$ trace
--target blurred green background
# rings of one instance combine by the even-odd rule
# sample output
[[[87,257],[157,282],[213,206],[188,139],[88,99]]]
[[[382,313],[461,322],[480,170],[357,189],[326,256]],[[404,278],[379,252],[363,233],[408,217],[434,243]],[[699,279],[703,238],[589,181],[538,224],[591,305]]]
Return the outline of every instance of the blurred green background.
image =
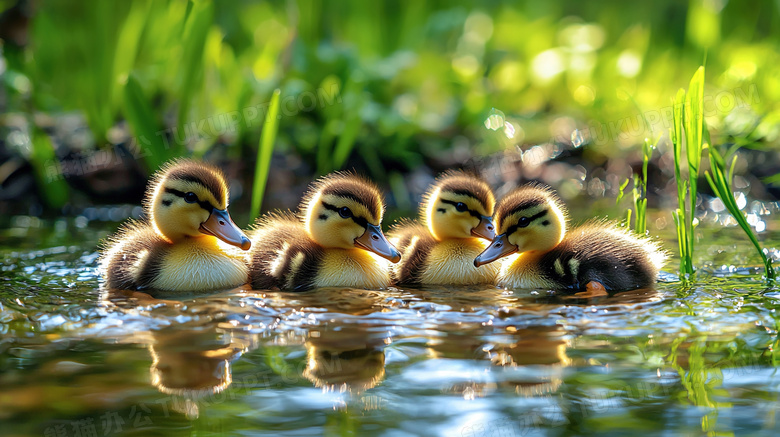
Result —
[[[558,187],[566,198],[581,193],[614,199],[622,183],[636,170],[645,137],[658,147],[651,166],[649,194],[674,193],[666,135],[671,122],[671,99],[700,65],[706,64],[705,116],[716,143],[754,149],[739,160],[738,170],[753,196],[773,198],[765,179],[778,172],[776,154],[780,136],[780,25],[780,1],[658,0],[653,2],[511,1],[342,1],[128,1],[0,0],[0,184],[0,214],[67,212],[99,202],[139,202],[147,176],[163,162],[177,156],[202,157],[225,167],[237,199],[248,199],[262,125],[274,89],[281,89],[281,111],[264,208],[293,207],[302,188],[316,175],[349,167],[368,174],[389,190],[390,204],[408,210],[434,174],[449,167],[477,167],[500,189],[527,179],[541,179]]]

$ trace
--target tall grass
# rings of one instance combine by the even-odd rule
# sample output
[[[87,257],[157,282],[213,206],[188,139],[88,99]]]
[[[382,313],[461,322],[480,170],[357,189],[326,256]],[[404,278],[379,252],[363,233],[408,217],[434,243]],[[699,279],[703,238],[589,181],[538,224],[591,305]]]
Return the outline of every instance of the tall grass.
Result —
[[[634,175],[634,184],[633,195],[634,209],[636,212],[635,226],[634,231],[639,234],[645,234],[647,230],[646,212],[647,208],[648,164],[652,156],[654,145],[650,139],[646,138],[643,144],[643,160],[641,176]]]
[[[648,167],[655,146],[660,138],[656,136],[653,126],[646,117],[647,112],[642,110],[640,105],[633,96],[629,94],[629,98],[638,112],[641,116],[645,125],[650,128],[650,138],[645,138],[642,148],[642,166],[641,175],[633,174],[633,207],[636,214],[634,230],[636,233],[645,234],[647,230],[646,215],[647,205]],[[627,226],[630,227],[631,219],[631,209],[627,210]],[[619,200],[623,195],[623,191],[629,182],[628,178],[625,183],[621,187]]]
[[[762,260],[765,268],[765,274],[767,279],[772,280],[776,279],[776,273],[772,265],[772,261],[762,249],[745,216],[737,205],[730,182],[733,178],[733,172],[737,157],[734,157],[727,172],[725,161],[721,154],[714,148],[710,148],[710,169],[712,173],[705,171],[705,176],[710,186],[719,199],[720,198],[726,208],[751,241]]]
[[[692,275],[695,271],[693,264],[693,257],[695,245],[695,229],[698,223],[695,217],[697,194],[697,184],[702,151],[705,147],[703,131],[703,92],[705,69],[701,65],[692,78],[687,92],[683,89],[679,90],[674,101],[673,112],[674,126],[671,134],[673,146],[674,165],[678,196],[678,209],[673,214],[676,226],[680,259],[680,274],[685,277]],[[683,147],[687,163],[687,178],[683,179]]]
[[[41,187],[46,187],[41,192],[43,199],[47,206],[57,209],[61,208],[67,203],[69,195],[68,185],[63,178],[59,177],[52,178],[48,172],[49,166],[54,165],[56,158],[54,149],[51,140],[47,134],[37,127],[33,127],[32,131],[31,148],[31,161],[34,171],[35,176]]]
[[[632,212],[635,213],[634,231],[639,234],[645,234],[647,230],[646,212],[647,208],[648,165],[655,147],[653,143],[657,141],[646,138],[643,144],[642,151],[642,161],[643,159],[641,174],[634,174],[633,179],[632,197],[633,199],[633,211],[630,207],[626,211],[626,226],[630,228],[631,224]],[[616,202],[619,204],[625,194],[625,190],[632,179],[628,177],[620,187]]]
[[[279,120],[280,94],[280,90],[276,89],[273,93],[267,114],[265,118],[257,153],[257,157],[254,177],[250,213],[250,220],[258,216],[260,212],[264,193],[267,182],[274,145],[278,130]]]
[[[126,120],[140,143],[141,147],[147,150],[143,155],[147,168],[152,171],[158,168],[165,162],[175,156],[175,152],[167,147],[159,134],[163,127],[159,122],[136,76],[132,74],[128,76],[123,91],[124,102],[123,109]]]
[[[200,90],[198,83],[202,79],[204,67],[203,57],[206,38],[213,21],[214,9],[212,2],[199,2],[195,5],[191,0],[187,6],[187,11],[185,15],[184,32],[182,39],[183,58],[180,67],[181,82],[179,94],[179,105],[177,123],[178,133],[183,134],[185,129],[184,125],[189,120],[191,100],[196,96],[196,92]],[[174,147],[180,147],[176,141]]]

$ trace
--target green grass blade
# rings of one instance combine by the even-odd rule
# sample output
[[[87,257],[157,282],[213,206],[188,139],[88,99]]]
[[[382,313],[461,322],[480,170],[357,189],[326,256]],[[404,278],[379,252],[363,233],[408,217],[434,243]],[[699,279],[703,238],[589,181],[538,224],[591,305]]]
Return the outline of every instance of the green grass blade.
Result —
[[[44,201],[51,208],[58,209],[63,207],[68,200],[69,192],[67,184],[59,171],[59,166],[52,143],[48,135],[38,128],[33,126],[32,133],[32,152],[30,159]]]
[[[347,121],[336,145],[333,154],[333,165],[334,169],[340,169],[345,163],[352,151],[359,132],[362,125],[362,119],[356,114]]]
[[[140,84],[132,73],[127,79],[123,92],[124,103],[123,107],[124,115],[140,147],[143,151],[142,155],[145,161],[147,169],[151,172],[156,170],[173,155],[159,134],[162,130],[155,116],[155,112],[144,93]]]
[[[619,192],[618,195],[616,199],[616,205],[618,205],[623,198],[625,194],[624,192],[628,185],[630,181],[630,178],[627,178],[621,185],[619,188]]]
[[[121,78],[133,71],[139,50],[139,47],[142,42],[145,28],[150,11],[151,3],[140,1],[136,1],[131,4],[126,18],[120,29],[117,39],[113,64],[114,75]],[[121,85],[112,87],[114,101],[122,102],[123,98],[122,93],[124,88]]]
[[[279,122],[280,90],[276,89],[273,93],[267,114],[265,118],[258,148],[250,210],[250,220],[259,216],[270,167],[271,159],[274,146],[278,130]]]
[[[703,139],[702,135],[704,114],[703,101],[704,71],[703,65],[696,72],[691,80],[685,103],[685,120],[686,148],[689,168],[691,169],[690,177],[698,177],[701,158],[701,150]]]
[[[688,235],[689,231],[688,222],[688,218],[686,212],[686,196],[688,181],[683,179],[681,169],[683,141],[683,133],[686,93],[684,89],[679,89],[674,100],[673,109],[673,127],[671,133],[673,148],[674,167],[678,198],[678,208],[674,215],[675,222],[677,229],[678,246],[680,257],[680,272],[682,277],[692,273],[692,256],[688,249],[689,241]]]
[[[191,102],[196,92],[197,85],[203,73],[203,57],[205,44],[208,32],[213,20],[213,5],[209,0],[188,5],[189,10],[183,38],[183,54],[181,66],[181,82],[179,90],[179,106],[177,124],[179,135],[184,136],[184,126],[189,116]],[[178,153],[183,152],[177,143]]]
[[[695,249],[695,234],[694,229],[698,182],[703,144],[703,138],[702,133],[704,120],[703,97],[704,77],[705,67],[701,66],[692,77],[686,97],[684,119],[685,123],[686,151],[688,162],[688,169],[690,214],[687,218],[688,236],[688,250],[692,258]]]
[[[769,185],[773,185],[780,184],[780,173],[777,174],[769,177],[767,177],[762,179],[762,182]]]
[[[755,248],[764,265],[767,279],[771,281],[776,278],[776,274],[772,265],[772,260],[766,256],[756,236],[753,232],[745,216],[739,208],[736,201],[730,182],[733,178],[733,172],[736,161],[735,156],[726,175],[726,169],[725,160],[716,149],[710,148],[710,165],[712,174],[705,172],[705,177],[713,191],[721,200],[728,211],[745,233]]]

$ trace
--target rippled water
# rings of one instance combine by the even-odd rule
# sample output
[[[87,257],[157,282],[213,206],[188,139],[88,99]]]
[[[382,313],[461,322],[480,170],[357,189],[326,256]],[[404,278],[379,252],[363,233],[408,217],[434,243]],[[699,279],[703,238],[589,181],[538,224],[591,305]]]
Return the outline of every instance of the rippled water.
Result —
[[[685,288],[668,272],[655,289],[632,291],[599,298],[581,298],[527,290],[425,288],[379,291],[324,289],[301,294],[237,289],[213,295],[152,299],[140,294],[103,294],[96,273],[96,242],[109,231],[63,220],[40,227],[28,223],[0,231],[0,435],[64,436],[181,434],[186,435],[430,435],[479,436],[664,434],[776,435],[780,428],[780,378],[777,374],[779,289],[766,286],[754,269],[732,267],[757,265],[738,230],[727,228],[702,244],[702,271],[696,284]]]

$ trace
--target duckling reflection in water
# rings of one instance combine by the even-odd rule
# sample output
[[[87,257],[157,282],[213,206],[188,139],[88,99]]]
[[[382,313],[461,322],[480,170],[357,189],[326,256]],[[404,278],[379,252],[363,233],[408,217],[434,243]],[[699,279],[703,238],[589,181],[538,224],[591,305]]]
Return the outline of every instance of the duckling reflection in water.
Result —
[[[355,394],[359,394],[378,385],[383,380],[385,373],[385,357],[383,348],[388,343],[388,338],[366,330],[360,326],[342,325],[339,330],[327,328],[323,331],[311,331],[306,342],[307,356],[308,360],[303,375],[316,386],[328,391],[344,391]]]
[[[509,332],[512,338],[512,343],[498,345],[489,352],[489,358],[494,365],[508,367],[531,366],[540,366],[544,368],[543,372],[533,373],[533,379],[520,380],[512,379],[506,383],[514,388],[517,393],[526,396],[532,396],[555,392],[563,381],[563,368],[571,365],[571,360],[566,353],[567,348],[570,344],[565,336],[565,332],[560,325],[550,326],[531,326],[519,329],[512,328]]]
[[[150,368],[151,384],[161,392],[175,396],[173,406],[174,410],[184,413],[192,419],[199,415],[198,400],[221,392],[232,384],[231,364],[245,352],[258,346],[254,338],[251,334],[222,332],[214,328],[207,329],[195,328],[172,328],[166,330],[153,332],[154,343],[148,346],[153,361]]]
[[[223,174],[218,168],[202,163],[186,160],[178,160],[167,164],[153,178],[144,200],[145,211],[148,221],[130,221],[110,239],[101,254],[101,274],[104,278],[106,289],[159,290],[181,292],[211,291],[236,287],[246,283],[248,271],[243,250],[249,250],[251,242],[233,222],[228,212],[228,187]]]
[[[649,286],[655,283],[658,273],[667,259],[667,255],[656,242],[619,227],[614,223],[594,220],[567,232],[567,214],[564,204],[552,190],[544,186],[531,184],[509,193],[497,205],[495,217],[498,234],[491,244],[474,261],[474,265],[483,265],[513,254],[519,253],[503,263],[498,279],[498,286],[509,288],[536,288],[596,292],[629,290]]]

